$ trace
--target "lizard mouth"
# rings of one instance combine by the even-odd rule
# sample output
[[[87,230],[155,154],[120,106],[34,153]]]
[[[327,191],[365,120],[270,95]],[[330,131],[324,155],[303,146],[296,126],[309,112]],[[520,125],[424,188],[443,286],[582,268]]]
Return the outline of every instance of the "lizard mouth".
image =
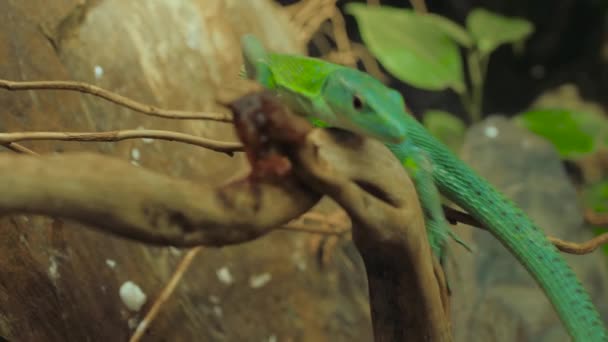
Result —
[[[387,132],[363,132],[364,135],[372,137],[381,142],[385,144],[399,144],[403,142],[406,138],[406,136],[401,134],[387,134]]]
[[[395,137],[387,139],[384,139],[385,144],[386,143],[393,144],[399,144],[405,141],[406,137],[404,136],[398,136],[400,137]]]

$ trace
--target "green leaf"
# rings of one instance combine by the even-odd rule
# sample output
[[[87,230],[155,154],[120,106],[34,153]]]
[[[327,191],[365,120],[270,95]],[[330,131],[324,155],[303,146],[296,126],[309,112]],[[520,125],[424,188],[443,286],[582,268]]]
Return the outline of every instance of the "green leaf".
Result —
[[[474,41],[470,34],[459,24],[445,17],[431,13],[429,13],[422,15],[412,12],[421,20],[425,21],[430,25],[434,25],[436,29],[440,30],[445,34],[464,47],[468,48],[473,47]]]
[[[399,79],[416,87],[428,90],[443,90],[447,88],[451,88],[460,93],[465,92],[465,85],[463,79],[462,62],[458,46],[454,37],[466,43],[466,38],[453,27],[434,17],[427,18],[423,15],[419,15],[410,10],[400,9],[384,6],[368,6],[356,3],[350,3],[345,8],[347,13],[354,15],[358,23],[363,41],[372,53],[389,72]]]
[[[571,159],[586,155],[594,152],[606,139],[604,133],[608,131],[607,122],[604,118],[598,115],[585,112],[579,112],[563,109],[535,109],[520,114],[517,118],[517,122],[522,124],[533,132],[547,139],[556,147],[562,158]]]
[[[461,119],[448,112],[437,110],[430,110],[424,113],[422,123],[428,129],[430,133],[441,141],[456,153],[458,151],[464,140],[466,125]]]
[[[533,24],[524,19],[512,17],[507,17],[479,8],[472,10],[466,20],[466,24],[467,28],[474,38],[480,51],[486,56],[492,52],[498,47],[503,44],[510,43],[517,43],[523,40],[533,32],[534,28]]]

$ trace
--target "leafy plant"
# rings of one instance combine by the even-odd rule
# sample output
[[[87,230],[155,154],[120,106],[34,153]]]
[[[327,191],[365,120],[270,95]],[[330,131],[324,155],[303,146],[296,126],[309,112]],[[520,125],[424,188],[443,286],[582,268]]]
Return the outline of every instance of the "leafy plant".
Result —
[[[593,171],[599,165],[591,160],[602,159],[601,155],[605,155],[608,144],[608,122],[602,112],[594,111],[592,106],[574,102],[567,105],[562,97],[557,101],[563,103],[557,110],[538,103],[536,108],[519,114],[514,120],[534,133],[543,137],[555,146],[562,159],[571,160],[579,166],[583,174],[597,175],[597,170]],[[608,214],[608,179],[598,180],[592,176],[590,183],[581,188],[583,204],[586,209],[599,214]],[[556,100],[536,102],[551,102]],[[608,247],[603,250],[608,252]]]
[[[575,159],[595,152],[601,147],[605,147],[607,143],[608,123],[605,118],[598,114],[587,112],[582,112],[565,109],[533,109],[528,111],[521,113],[516,117],[516,121],[534,133],[543,137],[548,140],[556,147],[562,158],[567,159]]]
[[[423,118],[423,123],[432,135],[436,137],[455,152],[457,152],[463,142],[466,128],[463,122],[458,118],[448,112],[436,110],[431,110],[424,113]]]
[[[586,186],[583,190],[583,200],[585,207],[589,208],[597,213],[608,213],[608,180],[603,180]]]
[[[519,44],[533,32],[533,25],[526,20],[502,16],[483,9],[474,9],[466,19],[466,28],[444,17],[433,14],[421,14],[408,9],[402,9],[385,6],[368,6],[356,3],[351,3],[346,6],[346,12],[353,15],[357,20],[363,41],[383,66],[397,78],[416,87],[433,91],[452,89],[459,95],[472,121],[479,121],[481,117],[483,87],[489,56],[495,49],[504,44]],[[460,47],[465,48],[470,86],[465,83],[463,61],[460,52]]]

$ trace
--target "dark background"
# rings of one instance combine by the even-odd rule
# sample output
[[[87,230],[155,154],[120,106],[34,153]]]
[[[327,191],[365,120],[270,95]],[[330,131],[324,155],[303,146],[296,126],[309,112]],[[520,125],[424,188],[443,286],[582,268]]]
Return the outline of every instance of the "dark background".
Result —
[[[597,102],[606,107],[608,99],[605,95],[608,84],[608,52],[603,52],[604,56],[602,61],[602,50],[606,51],[608,42],[608,2],[600,0],[540,0],[536,1],[518,0],[427,0],[426,4],[429,11],[446,17],[463,25],[469,12],[478,6],[507,16],[522,17],[532,22],[535,28],[533,35],[527,40],[525,49],[522,55],[516,56],[510,46],[503,46],[493,53],[490,59],[484,93],[483,111],[485,115],[497,113],[508,115],[513,115],[525,108],[542,92],[565,83],[573,83],[577,85],[583,98]],[[392,78],[392,86],[403,93],[408,104],[418,117],[422,111],[430,108],[446,110],[464,117],[463,109],[457,96],[452,91],[432,92],[416,89]],[[346,15],[347,30],[352,41],[361,41],[354,18]],[[382,5],[398,7],[409,7],[409,2],[404,0],[381,0]],[[531,69],[540,67],[545,70],[542,77],[534,77]],[[338,1],[341,8],[347,3],[360,1]],[[297,1],[281,0],[281,4],[289,4]]]

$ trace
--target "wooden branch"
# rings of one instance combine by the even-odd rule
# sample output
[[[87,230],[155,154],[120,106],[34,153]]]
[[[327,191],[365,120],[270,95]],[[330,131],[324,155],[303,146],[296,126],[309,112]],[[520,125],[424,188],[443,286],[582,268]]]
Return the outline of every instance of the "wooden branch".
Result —
[[[72,81],[14,81],[4,80],[0,79],[0,88],[12,91],[33,90],[62,90],[75,91],[92,95],[109,101],[141,113],[147,115],[164,118],[187,120],[205,120],[225,122],[231,122],[233,118],[228,114],[220,113],[198,112],[175,110],[168,110],[145,104],[139,102],[88,83]]]
[[[439,287],[443,277],[438,278],[435,273],[443,270],[435,268],[425,228],[421,211],[414,187],[401,165],[396,163],[389,150],[378,141],[327,135],[327,131],[315,131],[309,135],[309,142],[299,156],[296,171],[313,188],[330,196],[347,211],[353,222],[353,239],[366,264],[375,341],[451,341],[446,290]],[[340,141],[340,145],[323,144],[319,143],[328,140]]]
[[[202,249],[202,247],[198,246],[189,250],[180,261],[169,282],[166,284],[161,292],[154,302],[150,309],[139,323],[133,334],[129,340],[129,342],[139,342],[144,336],[147,329],[156,317],[165,303],[170,297],[176,288],[185,273],[188,269],[192,262]]]
[[[20,213],[41,214],[75,220],[112,234],[153,244],[179,246],[222,246],[250,241],[298,217],[313,206],[323,193],[329,195],[347,211],[353,222],[353,239],[364,260],[368,276],[374,333],[376,341],[414,340],[451,341],[448,315],[439,267],[434,264],[415,190],[405,171],[383,144],[371,139],[364,139],[338,131],[312,130],[306,120],[294,116],[268,96],[249,96],[233,105],[236,127],[253,169],[252,175],[223,185],[195,183],[168,177],[116,159],[85,153],[79,153],[36,157],[23,155],[0,155],[0,215]]]
[[[548,236],[549,241],[555,245],[558,250],[565,253],[581,255],[587,254],[592,252],[599,247],[607,243],[608,243],[608,233],[604,233],[587,241],[580,243],[563,240],[559,238],[551,236]],[[452,208],[447,206],[443,206],[444,211],[449,222],[453,224],[460,222],[480,229],[487,230],[487,228],[477,220],[469,214]]]
[[[447,295],[442,271],[434,261],[426,233],[422,213],[415,189],[406,172],[384,145],[373,139],[366,139],[338,130],[315,130],[309,133],[309,124],[305,119],[293,116],[288,110],[279,108],[270,96],[247,97],[232,104],[237,131],[245,146],[245,150],[256,175],[264,174],[274,176],[291,172],[319,193],[328,195],[345,209],[353,222],[353,239],[364,260],[367,272],[375,340],[380,341],[424,340],[441,341],[450,341]],[[289,165],[288,169],[276,157],[277,152],[289,156]]]
[[[33,155],[39,155],[38,153],[23,146],[14,142],[10,142],[6,143],[0,143],[0,144],[8,149],[18,153]]]
[[[597,249],[599,247],[607,243],[608,243],[608,233],[604,233],[582,243],[577,243],[560,239],[556,237],[549,236],[549,240],[562,252],[572,254],[582,255],[590,253]]]
[[[114,234],[152,244],[180,246],[222,246],[252,240],[302,214],[315,204],[319,197],[292,180],[286,179],[281,185],[261,182],[254,184],[244,180],[220,186],[207,184],[200,184],[176,179],[141,168],[120,160],[87,153],[62,154],[37,157],[22,155],[0,155],[0,214],[26,213],[37,214],[73,219]]]
[[[96,132],[28,132],[0,133],[0,144],[9,145],[19,141],[50,140],[77,141],[94,141],[113,142],[130,139],[144,138],[148,138],[180,142],[197,146],[220,152],[230,153],[242,151],[242,144],[238,142],[229,142],[219,141],[178,132],[158,130],[120,130],[118,131]]]

